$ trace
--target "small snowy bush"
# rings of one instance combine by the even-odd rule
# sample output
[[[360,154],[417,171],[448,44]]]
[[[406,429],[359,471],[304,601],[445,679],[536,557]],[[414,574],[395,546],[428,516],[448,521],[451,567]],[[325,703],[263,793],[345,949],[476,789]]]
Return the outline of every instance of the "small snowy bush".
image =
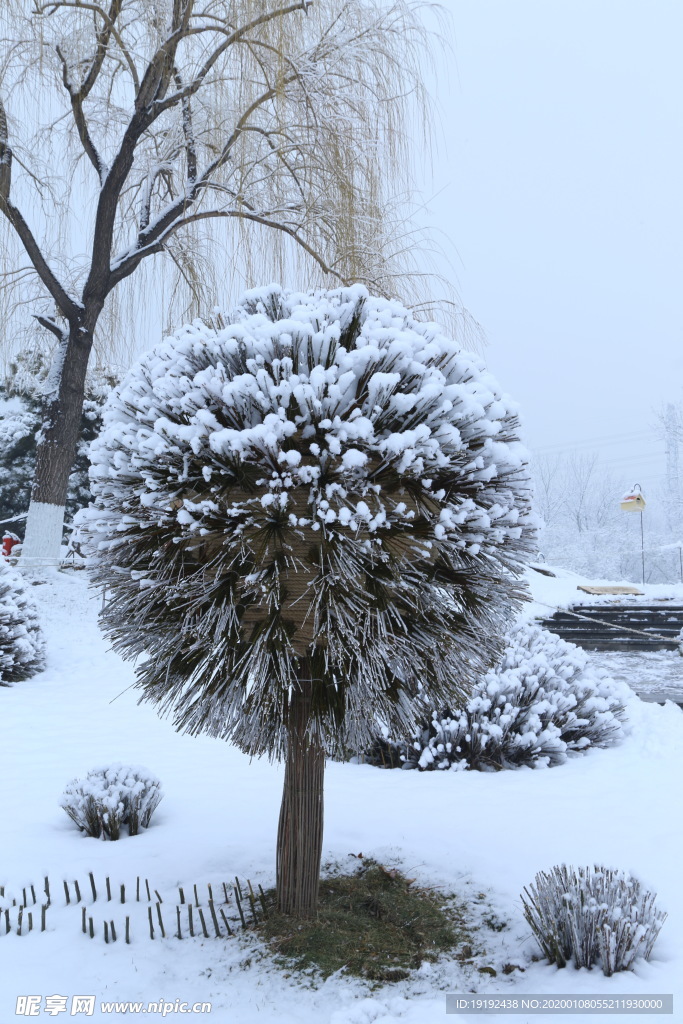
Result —
[[[114,765],[90,771],[84,780],[73,780],[65,789],[61,805],[81,831],[92,837],[113,840],[120,839],[122,825],[127,825],[129,836],[135,835],[148,826],[153,813],[162,798],[160,782],[146,768]]]
[[[480,677],[464,709],[436,712],[412,743],[400,745],[383,738],[377,741],[365,759],[382,767],[416,767],[420,769],[493,770],[526,766],[537,768],[555,766],[566,761],[568,752],[613,745],[622,739],[625,704],[631,694],[627,687],[610,679],[604,671],[592,665],[586,652],[533,624],[524,623],[514,627],[500,663]]]
[[[36,606],[22,577],[0,557],[0,686],[27,679],[42,669],[44,662],[44,643]]]
[[[655,907],[655,894],[642,890],[639,882],[625,873],[597,866],[576,869],[562,865],[553,868],[549,873],[539,872],[529,889],[525,889],[521,898],[525,917],[549,962],[563,968],[571,959],[576,969],[599,963],[605,975],[631,969],[637,957],[649,959],[656,939],[667,915]]]

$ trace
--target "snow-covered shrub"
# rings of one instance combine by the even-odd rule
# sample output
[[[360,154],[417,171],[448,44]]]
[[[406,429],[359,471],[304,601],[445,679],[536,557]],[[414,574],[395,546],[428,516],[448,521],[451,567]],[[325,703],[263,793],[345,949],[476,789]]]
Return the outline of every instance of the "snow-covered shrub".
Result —
[[[13,569],[0,556],[0,686],[27,679],[44,667],[45,646],[36,606],[28,588],[19,572]]]
[[[272,286],[254,291],[216,328],[197,321],[146,354],[105,407],[103,430],[91,449],[94,504],[80,516],[80,529],[99,561],[93,573],[110,595],[101,620],[116,649],[129,658],[153,652],[136,670],[144,698],[173,713],[178,728],[234,739],[246,752],[284,754],[294,682],[298,675],[316,687],[311,699],[312,731],[329,750],[343,741],[365,745],[372,737],[372,711],[399,727],[416,726],[407,689],[421,680],[434,702],[456,701],[460,690],[501,650],[501,628],[524,594],[515,579],[534,544],[528,470],[515,408],[481,364],[432,324],[417,322],[400,303],[370,296],[361,285],[330,292],[289,293]]]
[[[561,864],[547,872],[539,872],[531,886],[521,895],[525,917],[549,962],[563,968],[572,960],[576,969],[600,964],[605,975],[631,969],[637,957],[649,959],[656,939],[667,915],[655,907],[655,895],[642,889],[639,881],[622,872],[597,866],[576,869]]]
[[[512,630],[499,665],[480,676],[464,708],[458,710],[435,712],[412,743],[396,744],[383,737],[377,740],[364,759],[382,767],[395,767],[400,759],[404,766],[423,769],[494,770],[524,766],[537,767],[554,766],[565,762],[568,752],[613,745],[622,739],[626,703],[632,695],[626,684],[616,682],[591,662],[585,651],[532,623],[520,623]]]
[[[91,770],[83,780],[74,780],[68,784],[62,797],[61,806],[81,830],[91,837],[113,840],[120,839],[122,825],[126,825],[130,836],[135,835],[148,826],[153,813],[162,798],[161,785],[158,779],[145,768],[115,764],[107,767]]]
[[[13,530],[23,531],[23,519],[28,509],[32,484],[35,473],[37,438],[43,422],[44,392],[51,362],[43,353],[26,350],[18,354],[4,377],[0,377],[0,523],[7,521]],[[68,487],[66,503],[66,522],[70,521],[75,512],[90,501],[88,474],[89,466],[88,450],[90,443],[100,430],[102,406],[116,381],[111,371],[95,370],[88,375],[82,412],[78,445]]]

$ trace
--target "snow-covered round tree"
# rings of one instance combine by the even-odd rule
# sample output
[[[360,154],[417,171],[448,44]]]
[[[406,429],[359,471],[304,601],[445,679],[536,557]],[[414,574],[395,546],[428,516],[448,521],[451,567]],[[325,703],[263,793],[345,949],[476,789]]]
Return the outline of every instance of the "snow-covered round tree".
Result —
[[[0,687],[29,678],[42,669],[44,664],[45,646],[36,606],[21,575],[13,569],[0,556]]]
[[[209,327],[200,321],[165,340],[142,359],[107,403],[102,432],[91,448],[93,503],[80,525],[98,556],[94,581],[108,590],[103,626],[123,656],[150,655],[136,669],[142,698],[173,714],[177,729],[230,739],[247,752],[285,758],[286,768],[277,850],[278,901],[281,911],[304,917],[315,913],[321,850],[324,756],[347,744],[361,749],[372,739],[376,715],[396,730],[416,726],[410,694],[419,685],[436,707],[454,701],[499,653],[504,622],[524,595],[516,580],[532,541],[529,480],[515,409],[477,359],[465,353],[433,324],[416,322],[400,303],[370,296],[362,286],[300,294],[271,287],[249,292],[230,316]]]

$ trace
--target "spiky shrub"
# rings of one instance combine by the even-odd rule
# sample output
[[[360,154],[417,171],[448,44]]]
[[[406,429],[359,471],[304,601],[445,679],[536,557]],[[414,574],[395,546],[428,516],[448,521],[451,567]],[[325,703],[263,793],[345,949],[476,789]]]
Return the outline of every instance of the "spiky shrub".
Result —
[[[627,701],[633,696],[626,685],[612,680],[605,671],[593,665],[585,651],[532,623],[522,623],[511,629],[501,661],[478,679],[464,708],[434,711],[412,742],[397,743],[380,736],[372,745],[365,760],[382,767],[416,767],[423,770],[446,769],[487,771],[523,767],[551,767],[564,763],[569,753],[613,745],[622,740]]]
[[[61,806],[82,832],[92,837],[118,841],[123,826],[127,826],[128,834],[133,836],[149,826],[152,815],[162,798],[161,785],[158,779],[145,768],[115,764],[106,767],[91,770],[83,780],[74,780],[68,784],[62,797]]]
[[[278,840],[278,890],[281,910],[303,916],[314,912],[321,849],[323,756],[350,744],[362,748],[371,738],[375,714],[403,731],[417,724],[411,693],[421,682],[433,703],[453,702],[497,653],[503,622],[523,596],[515,580],[532,541],[529,482],[514,409],[481,364],[431,324],[417,323],[398,302],[372,297],[360,286],[330,292],[286,293],[273,286],[249,293],[228,319],[213,327],[197,322],[160,344],[141,361],[109,402],[100,438],[92,445],[94,506],[83,516],[82,528],[99,557],[94,581],[108,590],[102,621],[117,650],[130,659],[149,652],[136,671],[144,699],[173,714],[177,729],[231,739],[247,752],[286,758],[286,774]]]
[[[29,678],[43,668],[45,659],[45,645],[37,608],[28,588],[19,572],[9,567],[0,556],[0,686],[6,685]]]
[[[563,968],[572,960],[576,969],[600,964],[605,975],[609,976],[618,971],[630,970],[638,957],[649,959],[656,939],[667,915],[655,907],[655,894],[642,889],[639,881],[622,872],[598,866],[577,869],[562,865],[536,875],[534,882],[521,896],[525,917],[549,962]]]

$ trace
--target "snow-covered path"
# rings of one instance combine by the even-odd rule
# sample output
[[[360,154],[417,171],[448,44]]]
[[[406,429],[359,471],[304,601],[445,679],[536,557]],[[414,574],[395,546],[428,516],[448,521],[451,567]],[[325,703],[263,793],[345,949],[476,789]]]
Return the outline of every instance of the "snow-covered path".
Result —
[[[591,654],[591,658],[607,670],[611,676],[624,682],[647,697],[651,695],[683,703],[683,658],[677,651],[656,651],[652,652],[601,652]]]
[[[327,768],[325,858],[350,862],[352,852],[402,864],[420,879],[461,891],[472,904],[474,918],[486,916],[476,894],[485,893],[497,914],[511,923],[503,932],[490,931],[479,965],[496,967],[497,978],[466,972],[454,962],[425,967],[412,980],[376,989],[340,976],[317,988],[293,981],[261,957],[252,940],[140,940],[106,946],[81,934],[79,916],[64,911],[54,932],[0,936],[0,1022],[13,1019],[18,994],[96,994],[97,999],[211,1001],[211,1020],[229,1024],[427,1024],[445,1017],[445,992],[474,988],[505,993],[538,992],[675,993],[683,1001],[683,905],[679,861],[682,847],[683,716],[678,708],[633,702],[633,733],[620,748],[594,752],[551,770],[491,774],[382,771],[366,766],[332,763]],[[14,889],[49,877],[57,881],[108,875],[130,888],[140,874],[163,893],[180,884],[216,882],[238,876],[271,885],[274,874],[274,844],[282,776],[280,766],[250,760],[223,742],[179,736],[147,706],[136,706],[132,669],[108,650],[96,627],[97,598],[88,596],[82,574],[60,572],[35,590],[48,624],[48,668],[34,679],[0,691],[0,777],[3,781],[3,832],[0,883]],[[519,894],[538,870],[560,863],[601,863],[630,870],[654,889],[669,915],[650,963],[640,963],[634,975],[607,979],[596,971],[561,971],[530,961],[534,946],[520,912]],[[143,764],[160,777],[166,794],[147,833],[112,844],[81,837],[58,804],[65,782],[112,760]],[[499,970],[507,961],[527,968],[504,977]]]

